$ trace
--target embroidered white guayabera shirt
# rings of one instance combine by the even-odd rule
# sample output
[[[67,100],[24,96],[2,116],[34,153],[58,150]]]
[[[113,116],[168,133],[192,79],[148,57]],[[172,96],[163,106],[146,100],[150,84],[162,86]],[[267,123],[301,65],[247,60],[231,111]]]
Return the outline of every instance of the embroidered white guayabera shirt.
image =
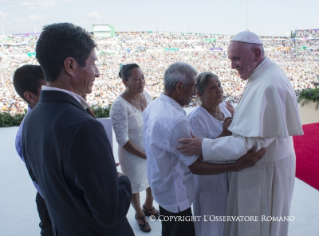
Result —
[[[159,98],[155,100],[145,109],[143,114],[144,126],[144,145],[147,158],[147,169],[149,182],[155,201],[162,207],[168,211],[175,213],[188,209],[191,205],[194,199],[194,177],[188,167],[198,159],[198,155],[190,156],[183,156],[177,149],[178,144],[177,140],[181,138],[190,138],[191,127],[185,112],[183,108],[173,99],[161,93]]]

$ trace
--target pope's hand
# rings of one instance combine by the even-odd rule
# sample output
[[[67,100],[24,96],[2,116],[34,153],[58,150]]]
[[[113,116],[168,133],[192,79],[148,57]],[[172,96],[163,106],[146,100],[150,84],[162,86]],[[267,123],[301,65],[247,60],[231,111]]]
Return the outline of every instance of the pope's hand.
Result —
[[[255,149],[256,148],[251,148],[245,155],[238,159],[236,163],[237,168],[237,171],[240,171],[246,168],[252,167],[253,166],[263,157],[266,152],[266,148],[261,148],[257,153]]]
[[[199,138],[192,134],[192,131],[191,134],[192,138],[188,138],[178,139],[177,141],[178,143],[182,143],[182,145],[177,146],[177,150],[181,152],[182,154],[187,156],[196,155],[201,155],[202,153],[202,139]]]

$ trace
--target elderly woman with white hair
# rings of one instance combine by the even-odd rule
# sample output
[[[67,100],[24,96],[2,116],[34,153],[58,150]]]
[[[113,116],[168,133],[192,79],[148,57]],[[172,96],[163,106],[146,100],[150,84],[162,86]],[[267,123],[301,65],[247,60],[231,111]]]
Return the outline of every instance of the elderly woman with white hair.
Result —
[[[200,138],[206,138],[215,139],[224,136],[231,135],[231,132],[227,129],[231,122],[234,108],[230,103],[223,102],[223,89],[220,81],[217,75],[209,72],[204,72],[197,76],[197,80],[196,85],[197,95],[201,102],[201,105],[195,108],[188,116],[192,129],[195,135]],[[201,216],[201,221],[195,221],[195,231],[197,236],[203,235],[207,236],[212,235],[216,236],[223,235],[223,231],[224,225],[223,221],[204,220],[204,216],[208,215],[221,216],[226,216],[226,208],[228,189],[227,172],[219,174],[213,175],[195,175],[195,199],[193,205],[194,211],[194,215]]]

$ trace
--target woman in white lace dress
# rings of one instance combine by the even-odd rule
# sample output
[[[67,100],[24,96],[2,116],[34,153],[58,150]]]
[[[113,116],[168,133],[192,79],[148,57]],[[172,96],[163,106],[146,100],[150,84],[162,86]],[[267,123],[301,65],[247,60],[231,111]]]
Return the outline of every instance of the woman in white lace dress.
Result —
[[[158,218],[158,212],[153,206],[153,199],[147,176],[146,157],[144,150],[143,135],[143,111],[152,100],[149,94],[144,91],[145,82],[143,73],[137,64],[128,64],[123,66],[119,74],[126,88],[126,90],[113,102],[110,114],[117,141],[119,145],[119,150],[118,150],[120,165],[123,173],[130,179],[132,188],[132,198],[131,202],[136,212],[135,217],[141,230],[145,232],[150,232],[151,228],[146,219],[145,216],[155,215]],[[142,209],[141,209],[139,192],[143,191],[146,190],[146,199]]]
[[[223,102],[223,90],[220,82],[217,76],[209,72],[205,72],[200,74],[197,78],[196,84],[197,94],[201,101],[201,105],[197,107],[188,115],[193,132],[198,138],[208,138],[213,139],[232,134],[227,129],[230,125],[234,108],[230,103]],[[215,175],[195,175],[195,187],[196,191],[193,206],[195,216],[201,216],[201,220],[194,222],[196,236],[223,236],[224,222],[222,221],[213,221],[213,218],[204,220],[205,215],[225,216],[228,191],[228,185],[227,172]]]

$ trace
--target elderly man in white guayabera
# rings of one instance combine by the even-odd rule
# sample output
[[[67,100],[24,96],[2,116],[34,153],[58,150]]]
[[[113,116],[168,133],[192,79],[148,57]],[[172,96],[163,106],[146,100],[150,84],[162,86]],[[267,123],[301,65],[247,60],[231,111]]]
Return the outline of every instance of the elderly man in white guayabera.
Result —
[[[295,94],[293,88],[284,72],[264,54],[263,43],[257,35],[247,30],[234,36],[228,48],[228,56],[231,62],[231,68],[237,70],[241,79],[248,80],[247,87],[235,112],[232,123],[228,129],[232,132],[232,136],[224,137],[213,140],[211,139],[187,138],[178,140],[183,144],[177,147],[184,155],[202,154],[205,161],[233,161],[253,147],[268,147],[265,156],[253,167],[245,169],[239,172],[229,172],[229,192],[227,206],[227,216],[254,216],[257,221],[225,221],[224,235],[256,236],[263,235],[284,236],[288,234],[288,219],[294,184],[295,172],[295,154],[293,146],[292,135],[303,135]],[[268,220],[272,217],[279,221]]]

